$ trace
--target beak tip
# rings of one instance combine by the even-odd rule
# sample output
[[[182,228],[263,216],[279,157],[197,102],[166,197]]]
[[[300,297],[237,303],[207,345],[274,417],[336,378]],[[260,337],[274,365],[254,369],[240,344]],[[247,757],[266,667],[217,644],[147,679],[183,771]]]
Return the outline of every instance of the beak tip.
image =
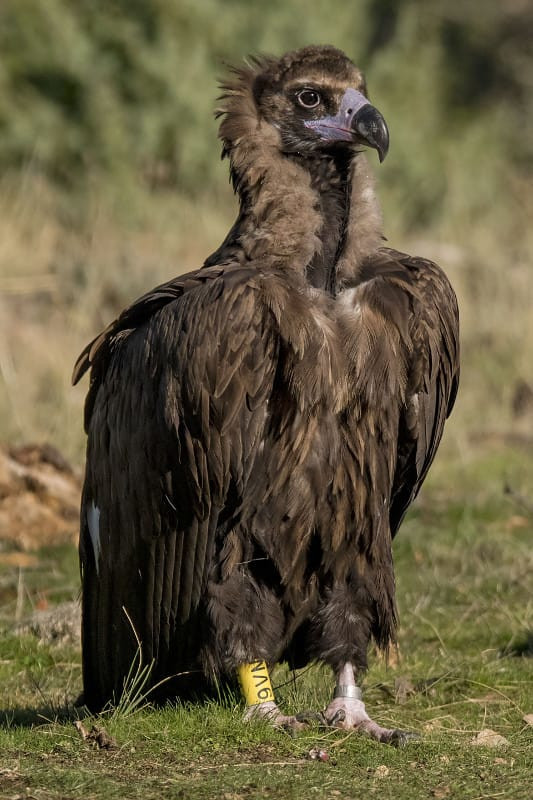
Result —
[[[352,121],[352,128],[357,135],[363,140],[363,143],[377,150],[380,163],[384,161],[389,149],[389,133],[388,128],[384,119],[380,112],[370,104],[365,104],[354,117]]]
[[[370,146],[375,148],[378,154],[379,162],[382,163],[385,159],[389,150],[389,134],[388,129],[382,118],[381,119],[382,124],[374,131],[372,136],[368,137],[367,142]]]
[[[380,164],[381,163],[383,163],[388,153],[389,145],[388,140],[387,143],[378,147],[377,150]]]

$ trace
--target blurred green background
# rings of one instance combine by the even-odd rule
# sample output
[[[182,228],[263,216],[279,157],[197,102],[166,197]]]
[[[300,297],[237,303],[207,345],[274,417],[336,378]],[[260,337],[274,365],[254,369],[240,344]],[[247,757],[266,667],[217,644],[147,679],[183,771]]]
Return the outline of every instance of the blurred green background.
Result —
[[[382,167],[374,160],[385,217],[385,232],[393,246],[435,259],[447,270],[458,292],[461,307],[464,376],[460,398],[446,448],[460,457],[486,439],[518,442],[519,447],[533,444],[533,277],[531,269],[533,192],[532,9],[528,0],[446,2],[442,0],[363,0],[352,2],[225,0],[4,0],[0,5],[0,442],[51,441],[81,464],[84,444],[80,413],[86,388],[69,388],[70,367],[85,342],[137,295],[177,273],[195,269],[220,242],[236,214],[224,163],[220,162],[213,111],[224,63],[239,63],[248,53],[279,53],[310,43],[331,43],[342,49],[366,72],[371,97],[389,123],[392,149]]]
[[[314,0],[224,0],[0,0],[0,622],[11,634],[0,637],[2,783],[11,778],[12,794],[37,789],[48,797],[144,796],[241,797],[353,797],[354,786],[383,797],[526,797],[531,758],[524,714],[533,711],[527,657],[531,652],[531,535],[533,528],[533,9],[531,0]],[[212,115],[224,66],[257,51],[276,54],[311,43],[329,43],[343,49],[366,73],[371,98],[389,123],[392,147],[383,165],[371,151],[390,245],[440,262],[457,290],[461,315],[462,377],[458,399],[434,467],[394,546],[401,620],[399,661],[387,670],[374,658],[367,682],[370,703],[381,723],[424,731],[424,742],[402,752],[356,737],[292,739],[240,724],[240,710],[222,705],[105,719],[121,748],[105,756],[79,738],[70,724],[18,729],[17,722],[50,720],[80,692],[79,644],[61,646],[40,626],[36,639],[13,637],[27,612],[80,596],[75,540],[80,483],[61,467],[5,458],[3,445],[51,442],[82,472],[85,443],[81,410],[89,381],[70,387],[72,365],[84,345],[139,294],[181,272],[197,269],[223,239],[237,212]],[[326,689],[322,673],[313,669],[302,682],[286,685],[287,711],[317,706]],[[488,726],[510,739],[504,759],[470,743],[474,734]],[[302,762],[301,753],[320,740],[340,760],[336,767]],[[79,629],[74,601],[72,631]]]

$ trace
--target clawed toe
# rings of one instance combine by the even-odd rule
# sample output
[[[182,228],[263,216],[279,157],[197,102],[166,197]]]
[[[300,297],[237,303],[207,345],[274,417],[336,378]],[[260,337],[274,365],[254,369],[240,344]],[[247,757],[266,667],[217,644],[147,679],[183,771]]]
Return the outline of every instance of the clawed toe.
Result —
[[[336,697],[329,704],[323,714],[323,719],[328,727],[337,728],[350,731],[354,731],[368,735],[378,741],[398,747],[403,747],[412,741],[420,738],[417,733],[382,727],[371,719],[366,711],[364,704],[361,699],[348,697]]]
[[[278,726],[282,727],[292,733],[296,733],[307,729],[314,724],[324,725],[325,719],[321,713],[311,710],[307,710],[290,717],[284,717]]]
[[[326,721],[323,714],[321,712],[317,712],[313,710],[307,710],[298,713],[295,718],[300,722],[305,723],[309,725],[316,723],[323,725]]]
[[[345,710],[341,708],[342,709],[337,710],[335,714],[329,718],[324,715],[322,715],[326,723],[330,727],[334,727],[338,728],[340,727],[344,727],[346,722],[346,714]]]
[[[299,714],[294,716],[284,716],[275,722],[275,727],[281,728],[292,735],[308,729],[309,725],[307,719],[301,719]]]
[[[295,733],[306,729],[314,722],[318,721],[323,722],[323,716],[313,711],[305,711],[293,716],[289,716],[282,713],[273,701],[269,701],[251,706],[247,709],[244,716],[244,720],[248,722],[262,720],[267,722],[273,727],[285,730],[291,733]]]
[[[410,743],[415,742],[421,740],[420,734],[410,731],[405,731],[398,729],[394,729],[391,735],[388,743],[396,747],[400,748],[404,747]]]
[[[252,706],[247,709],[244,719],[248,721],[262,719],[277,729],[282,729],[293,735],[307,729],[314,724],[332,728],[355,731],[366,734],[379,741],[400,748],[404,747],[411,742],[419,740],[420,736],[413,732],[394,729],[383,728],[368,717],[360,700],[346,700],[342,701],[338,699],[333,701],[324,712],[319,712],[308,710],[290,716],[282,713],[274,701],[269,701]]]

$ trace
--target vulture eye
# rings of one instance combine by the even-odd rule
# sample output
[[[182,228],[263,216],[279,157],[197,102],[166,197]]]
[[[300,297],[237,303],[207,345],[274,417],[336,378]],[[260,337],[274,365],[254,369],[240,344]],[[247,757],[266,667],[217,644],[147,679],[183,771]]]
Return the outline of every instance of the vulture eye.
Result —
[[[321,100],[320,94],[315,90],[306,88],[301,90],[297,94],[297,100],[301,106],[307,109],[311,109],[316,107],[320,104]]]

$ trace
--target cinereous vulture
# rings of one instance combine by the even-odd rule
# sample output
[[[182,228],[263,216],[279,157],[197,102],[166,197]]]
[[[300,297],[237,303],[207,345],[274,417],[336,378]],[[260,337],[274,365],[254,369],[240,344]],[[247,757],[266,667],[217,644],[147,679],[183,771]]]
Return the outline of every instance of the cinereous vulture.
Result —
[[[84,419],[89,439],[81,515],[80,557],[83,588],[83,670],[85,703],[94,711],[119,699],[139,653],[150,671],[149,683],[160,697],[192,696],[239,673],[248,706],[247,716],[263,716],[276,725],[299,726],[302,718],[285,716],[274,702],[266,666],[285,660],[295,668],[314,660],[330,665],[336,678],[335,695],[321,717],[330,725],[363,731],[384,742],[403,741],[401,732],[381,727],[367,715],[357,680],[366,667],[370,638],[383,648],[394,642],[396,620],[392,540],[431,465],[456,394],[458,379],[458,313],[455,295],[443,271],[435,263],[384,247],[380,213],[363,145],[374,148],[382,161],[390,143],[385,119],[369,101],[363,75],[343,53],[330,46],[310,46],[278,58],[260,58],[234,71],[222,87],[220,137],[240,206],[237,220],[217,251],[196,271],[174,278],[138,299],[85,348],[74,369],[74,382],[92,369]]]

